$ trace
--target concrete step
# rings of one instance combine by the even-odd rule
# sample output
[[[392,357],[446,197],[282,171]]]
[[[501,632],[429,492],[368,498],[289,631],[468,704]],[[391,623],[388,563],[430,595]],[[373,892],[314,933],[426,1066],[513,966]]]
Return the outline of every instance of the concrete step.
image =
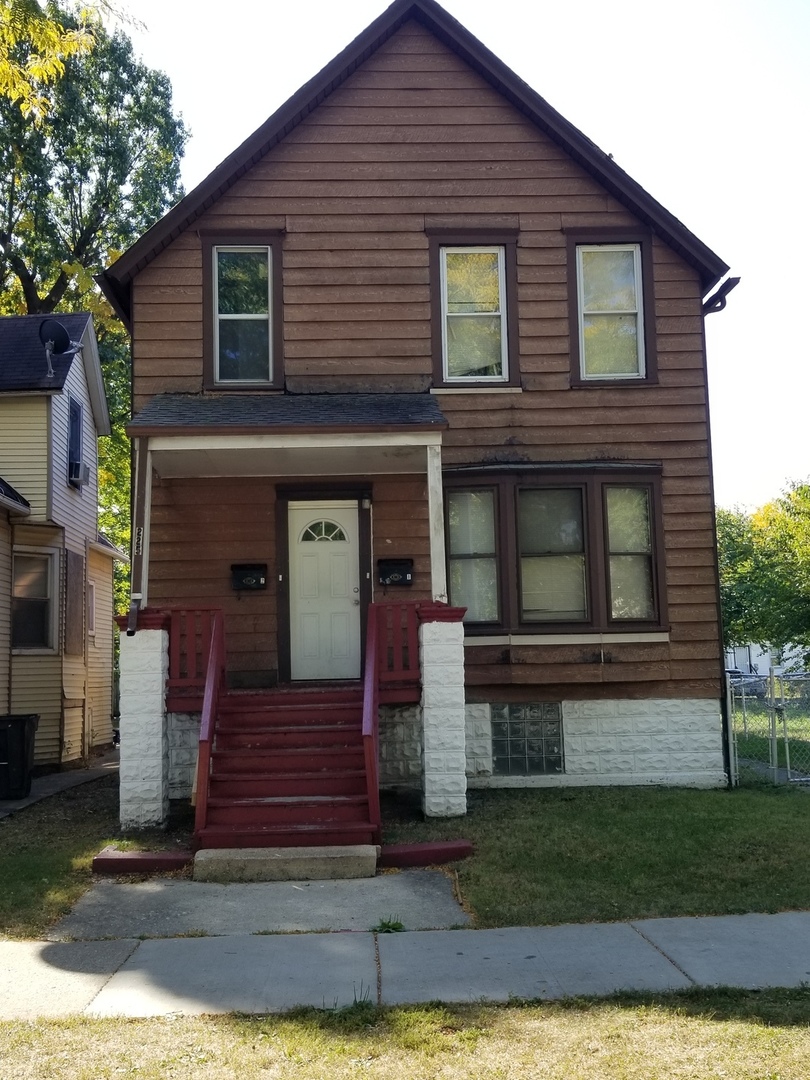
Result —
[[[330,880],[342,878],[375,877],[378,848],[372,845],[347,845],[330,847],[234,848],[205,849],[197,852],[194,862],[193,880],[215,882],[240,882]]]

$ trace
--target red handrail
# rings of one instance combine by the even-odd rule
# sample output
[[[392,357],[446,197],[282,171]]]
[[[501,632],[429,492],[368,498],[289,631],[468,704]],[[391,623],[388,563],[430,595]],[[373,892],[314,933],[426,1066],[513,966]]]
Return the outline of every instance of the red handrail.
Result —
[[[363,737],[366,779],[370,821],[373,828],[373,839],[376,844],[380,844],[382,835],[379,790],[378,761],[379,745],[379,722],[378,619],[377,606],[370,603],[368,612],[364,681],[362,733]]]
[[[211,746],[220,693],[224,682],[225,660],[225,652],[223,618],[222,612],[216,611],[212,613],[211,623],[210,644],[204,688],[203,704],[200,729],[196,784],[195,836],[198,837],[206,825],[211,755]]]

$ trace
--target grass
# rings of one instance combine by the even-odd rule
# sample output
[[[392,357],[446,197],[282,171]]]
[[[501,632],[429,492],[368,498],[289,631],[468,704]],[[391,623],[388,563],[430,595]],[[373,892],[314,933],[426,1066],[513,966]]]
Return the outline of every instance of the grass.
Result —
[[[441,840],[462,836],[475,843],[476,856],[457,864],[460,891],[478,927],[491,927],[800,909],[810,909],[810,853],[803,841],[810,830],[810,796],[793,788],[767,786],[709,791],[649,788],[576,788],[469,792],[466,818],[420,821],[397,805],[387,805],[384,838],[389,842]]]
[[[390,842],[468,838],[475,844],[476,855],[457,864],[459,892],[478,927],[618,920],[651,917],[810,909],[810,854],[801,839],[810,832],[810,796],[793,788],[764,784],[759,787],[709,791],[647,788],[575,788],[469,792],[469,814],[463,819],[424,820],[401,803],[385,801],[384,841]],[[166,832],[143,833],[125,842],[118,831],[116,778],[110,777],[66,791],[0,822],[0,934],[16,937],[37,937],[68,910],[91,883],[91,857],[109,842],[146,848],[188,843],[189,811]]]
[[[92,1020],[84,1018],[0,1024],[4,1080],[112,1080],[133,1075],[142,1080],[288,1080],[306,1078],[385,1080],[444,1078],[479,1080],[650,1080],[805,1080],[810,1052],[810,990],[752,992],[727,990],[697,991],[666,995],[625,995],[606,1000],[454,1006],[436,1004],[382,1009],[364,1002],[336,1011],[297,1010],[280,1017],[170,1017],[146,1020]]]
[[[118,777],[111,776],[81,785],[44,800],[0,821],[0,934],[12,937],[36,937],[66,913],[91,884],[91,859],[107,844],[148,850],[167,847],[189,839],[185,821],[172,822],[169,830],[149,830],[129,838],[122,836],[118,822]]]

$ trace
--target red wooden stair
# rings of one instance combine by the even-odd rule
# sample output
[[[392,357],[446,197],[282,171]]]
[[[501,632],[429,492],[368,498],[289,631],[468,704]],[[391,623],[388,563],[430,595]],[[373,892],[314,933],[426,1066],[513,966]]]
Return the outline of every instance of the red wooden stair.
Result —
[[[363,736],[363,692],[358,689],[281,690],[264,693],[222,693],[212,728],[206,821],[195,836],[198,848],[241,848],[363,845],[377,843],[370,808]]]

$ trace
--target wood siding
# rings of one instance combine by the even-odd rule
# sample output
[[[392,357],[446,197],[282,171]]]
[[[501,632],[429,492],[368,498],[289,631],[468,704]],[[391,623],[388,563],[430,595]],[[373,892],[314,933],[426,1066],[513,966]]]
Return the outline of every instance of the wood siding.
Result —
[[[87,567],[88,579],[95,584],[95,634],[87,634],[87,666],[86,721],[88,732],[88,740],[91,747],[104,746],[112,742],[114,624],[113,619],[113,564],[109,557],[95,550],[89,550]]]
[[[610,646],[611,662],[594,663],[594,648],[547,646],[466,650],[471,692],[486,700],[498,695],[589,696],[719,696],[721,661],[715,586],[713,523],[700,283],[697,272],[657,238],[652,245],[658,384],[575,387],[570,386],[567,230],[640,225],[625,207],[423,27],[409,22],[208,210],[194,230],[283,230],[283,331],[286,386],[291,391],[429,390],[433,375],[428,230],[470,228],[517,230],[517,332],[522,393],[445,393],[438,398],[450,425],[443,446],[443,465],[611,460],[660,464],[663,475],[663,521],[671,643]],[[237,599],[223,584],[228,563],[245,559],[272,562],[272,480],[161,482],[154,492],[149,602],[223,602],[229,618],[229,663],[272,664],[276,649],[273,594]],[[202,263],[199,235],[188,230],[134,279],[134,396],[136,412],[156,393],[202,391]],[[402,496],[390,499],[374,484],[374,555],[414,554],[419,592],[429,568],[424,478],[401,479]]]
[[[10,670],[11,594],[11,529],[6,512],[0,508],[0,714],[9,712]]]

